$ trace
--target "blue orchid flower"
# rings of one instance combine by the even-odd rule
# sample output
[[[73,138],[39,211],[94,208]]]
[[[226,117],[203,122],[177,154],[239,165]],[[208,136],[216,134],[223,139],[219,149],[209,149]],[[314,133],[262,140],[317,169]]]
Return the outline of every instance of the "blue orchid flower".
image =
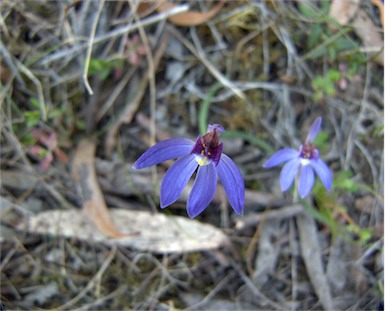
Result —
[[[244,181],[241,173],[233,161],[227,155],[222,153],[223,143],[219,143],[219,135],[224,132],[223,126],[216,124],[208,126],[207,133],[202,136],[200,135],[195,142],[186,138],[173,138],[162,141],[149,148],[133,165],[133,169],[139,169],[155,165],[170,159],[179,158],[167,171],[162,181],[160,191],[160,207],[164,208],[175,202],[181,194],[187,183],[195,171],[197,170],[196,178],[187,202],[187,214],[192,219],[204,211],[214,197],[217,185],[217,176],[219,176],[230,203],[233,209],[237,214],[242,215],[244,208]]]
[[[318,117],[313,123],[306,139],[305,144],[300,147],[299,151],[289,148],[282,149],[274,154],[264,163],[263,167],[270,168],[286,162],[280,174],[280,183],[282,191],[288,190],[296,177],[299,173],[298,191],[302,199],[305,198],[310,192],[314,184],[315,177],[314,170],[327,190],[330,191],[332,184],[332,173],[326,164],[320,159],[318,150],[313,144],[314,141],[320,129],[322,121],[322,117]]]

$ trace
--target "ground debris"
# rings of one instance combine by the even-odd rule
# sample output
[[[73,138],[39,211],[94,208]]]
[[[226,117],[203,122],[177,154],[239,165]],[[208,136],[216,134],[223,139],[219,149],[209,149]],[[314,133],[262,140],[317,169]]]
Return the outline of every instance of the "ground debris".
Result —
[[[207,250],[229,245],[229,241],[226,235],[220,230],[211,225],[198,222],[198,221],[176,216],[169,217],[162,214],[152,214],[148,212],[117,209],[110,209],[111,218],[119,231],[123,232],[122,237],[114,239],[108,238],[97,230],[97,229],[80,210],[61,211],[59,210],[47,211],[36,215],[29,218],[27,222],[20,225],[19,229],[24,229],[31,233],[60,237],[73,238],[92,243],[101,243],[107,245],[116,245],[134,248],[135,250],[148,251],[158,253],[176,253]],[[137,232],[135,234],[124,238],[124,232]]]

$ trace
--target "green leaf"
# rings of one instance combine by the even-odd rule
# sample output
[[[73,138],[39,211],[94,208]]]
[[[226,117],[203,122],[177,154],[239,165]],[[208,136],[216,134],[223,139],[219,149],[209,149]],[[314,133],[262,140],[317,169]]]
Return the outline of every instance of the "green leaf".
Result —
[[[320,10],[323,15],[328,15],[330,11],[331,3],[330,1],[322,1],[320,2],[321,8]]]
[[[91,75],[100,74],[100,78],[103,80],[107,78],[107,77],[113,69],[117,68],[122,65],[122,64],[121,60],[117,59],[113,60],[105,60],[93,58],[90,61],[88,69],[88,73]]]
[[[26,113],[25,111],[23,115],[26,120],[27,125],[28,127],[32,127],[36,125],[40,120],[40,118],[41,116],[39,111],[27,111]]]
[[[315,23],[317,24],[312,25],[310,29],[310,34],[307,41],[307,45],[308,49],[312,49],[313,48],[318,44],[320,39],[323,32],[323,30],[320,24],[319,23]]]
[[[89,63],[88,72],[91,75],[95,74],[101,71],[102,69],[107,68],[109,67],[109,63],[107,61],[99,59],[91,58]]]
[[[36,138],[35,138],[31,135],[29,133],[25,135],[21,138],[22,143],[27,146],[34,145],[32,144],[36,143]]]
[[[212,99],[214,95],[221,86],[221,84],[220,83],[216,83],[210,88],[208,93],[200,107],[199,112],[199,117],[198,115],[199,121],[199,128],[200,132],[202,135],[206,133],[208,124],[208,116],[209,108],[211,104],[211,99]]]
[[[331,45],[328,49],[328,57],[330,61],[335,61],[336,59],[337,54],[336,49],[332,46]]]
[[[372,236],[372,232],[368,228],[366,229],[361,229],[360,232],[360,239],[362,243],[366,243],[370,240]]]
[[[328,133],[324,131],[320,131],[317,136],[314,142],[314,146],[315,145],[320,149],[324,149],[328,146],[327,142],[329,139],[329,135]]]
[[[51,111],[49,111],[49,118],[54,118],[59,117],[65,115],[65,111],[64,110],[60,108],[56,108]]]
[[[32,108],[40,109],[41,103],[40,105],[40,101],[36,98],[30,98],[29,103],[30,101],[30,104],[34,107]]]
[[[307,17],[312,18],[318,18],[318,14],[319,15],[317,11],[308,5],[307,5],[303,3],[299,3],[298,6],[299,9],[302,14]]]
[[[324,83],[325,85],[325,81],[324,77],[320,76],[316,76],[312,81],[311,84],[314,90],[321,89],[323,89]]]
[[[382,137],[384,134],[384,125],[382,124],[383,125],[379,125],[374,128],[373,132],[373,136],[376,137]]]
[[[328,79],[332,82],[334,82],[338,81],[341,77],[341,73],[338,71],[334,69],[329,69],[327,75]]]
[[[85,121],[81,120],[77,120],[76,118],[75,123],[75,127],[79,130],[84,130],[86,129],[86,125]]]
[[[107,78],[111,71],[111,69],[104,69],[104,70],[100,72],[99,76],[101,80],[105,80]]]
[[[357,191],[358,185],[356,182],[351,179],[352,173],[349,171],[344,171],[337,173],[335,177],[334,178],[334,187],[341,189],[341,190],[353,193]]]

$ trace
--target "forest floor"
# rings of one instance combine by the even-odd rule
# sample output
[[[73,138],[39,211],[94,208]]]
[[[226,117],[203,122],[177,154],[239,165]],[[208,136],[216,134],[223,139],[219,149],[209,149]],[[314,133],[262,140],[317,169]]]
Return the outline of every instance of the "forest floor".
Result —
[[[76,1],[2,0],[1,5],[0,36],[1,158],[0,230],[1,262],[1,309],[47,310],[317,310],[321,309],[366,310],[383,310],[384,284],[384,192],[384,110],[383,3],[379,1],[256,1],[250,0],[228,1]],[[227,130],[221,137],[225,153],[236,163],[246,181],[244,216],[239,216],[232,210],[219,180],[216,194],[208,207],[194,219],[188,219],[185,205],[195,177],[191,179],[177,202],[162,210],[159,206],[159,190],[162,179],[172,160],[140,171],[132,169],[133,162],[154,143],[173,137],[195,138],[205,132],[208,124],[220,124]],[[332,189],[328,192],[317,178],[311,193],[305,200],[297,200],[296,188],[282,193],[280,186],[280,166],[266,170],[263,165],[270,156],[281,148],[300,148],[316,117],[322,117],[321,130],[314,143],[333,175]]]

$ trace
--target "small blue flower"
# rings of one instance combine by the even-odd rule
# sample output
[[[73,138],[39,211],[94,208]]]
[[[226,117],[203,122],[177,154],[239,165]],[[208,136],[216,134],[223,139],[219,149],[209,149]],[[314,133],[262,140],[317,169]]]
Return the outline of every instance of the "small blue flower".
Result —
[[[304,145],[300,147],[299,151],[289,148],[282,149],[274,154],[264,163],[263,167],[268,168],[276,166],[287,161],[282,170],[280,176],[280,183],[282,191],[288,190],[299,172],[299,179],[298,190],[301,198],[305,198],[310,192],[314,184],[314,170],[327,190],[330,191],[332,184],[332,173],[328,167],[320,158],[318,149],[312,144],[317,136],[321,126],[322,118],[318,117],[313,123],[310,130]]]
[[[187,202],[187,213],[191,219],[202,213],[214,197],[217,185],[217,174],[219,177],[232,207],[237,214],[242,215],[244,207],[244,181],[241,173],[233,161],[227,155],[222,153],[223,143],[219,143],[219,135],[224,132],[223,127],[217,124],[209,125],[206,134],[197,138],[196,142],[185,138],[173,138],[162,141],[156,144],[146,151],[133,165],[133,169],[139,169],[155,165],[170,159],[179,158],[168,170],[163,179],[160,190],[160,204],[161,208],[165,208],[175,202],[181,194],[188,181],[196,170],[198,168],[195,181]]]

